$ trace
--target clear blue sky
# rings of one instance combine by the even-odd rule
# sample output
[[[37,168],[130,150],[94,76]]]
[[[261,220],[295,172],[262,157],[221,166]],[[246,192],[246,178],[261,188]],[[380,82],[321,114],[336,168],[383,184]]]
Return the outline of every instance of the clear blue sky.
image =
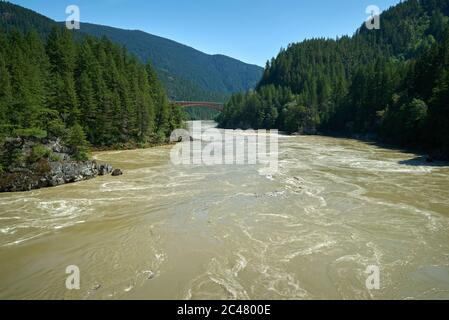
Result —
[[[80,7],[82,21],[129,29],[137,29],[174,40],[210,54],[224,54],[251,63],[263,66],[267,60],[276,55],[281,47],[285,47],[290,43],[313,37],[327,37],[334,38],[339,35],[352,34],[363,22],[367,17],[365,10],[368,5],[376,4],[383,11],[400,0],[232,0],[60,0],[12,0],[12,2],[34,10],[58,21],[65,21],[65,7],[74,4]]]

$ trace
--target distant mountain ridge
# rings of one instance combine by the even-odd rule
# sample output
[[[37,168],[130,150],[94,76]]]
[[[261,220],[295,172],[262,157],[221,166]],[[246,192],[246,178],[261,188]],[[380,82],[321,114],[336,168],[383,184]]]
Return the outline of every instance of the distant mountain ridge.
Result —
[[[157,71],[171,99],[194,100],[211,100],[224,101],[233,93],[253,89],[262,77],[263,69],[259,66],[247,64],[235,59],[222,55],[210,55],[183,44],[138,30],[124,30],[118,28],[87,23],[81,23],[80,33],[98,37],[106,36],[115,43],[125,46],[129,51],[145,63],[150,60]],[[56,24],[62,24],[33,11],[8,2],[0,2],[0,28],[6,29],[17,28],[23,31],[34,29],[40,34],[44,36],[48,35],[52,27]]]
[[[176,75],[182,78],[193,82],[208,91],[223,92],[229,93],[247,90],[255,87],[260,79],[263,71],[261,67],[247,64],[232,58],[222,55],[209,55],[188,46],[157,36],[136,30],[125,30],[117,28],[86,23],[81,23],[81,30],[83,32],[98,37],[105,36],[114,42],[124,45],[144,62],[150,60],[157,69]]]
[[[277,129],[291,133],[314,134],[318,132],[374,139],[391,144],[418,149],[432,155],[428,160],[433,162],[432,158],[449,160],[449,0],[403,0],[380,15],[381,29],[370,29],[363,23],[353,36],[345,36],[334,39],[317,38],[291,44],[268,63],[257,89],[244,95],[238,93],[232,97],[218,118],[220,127],[228,128]]]

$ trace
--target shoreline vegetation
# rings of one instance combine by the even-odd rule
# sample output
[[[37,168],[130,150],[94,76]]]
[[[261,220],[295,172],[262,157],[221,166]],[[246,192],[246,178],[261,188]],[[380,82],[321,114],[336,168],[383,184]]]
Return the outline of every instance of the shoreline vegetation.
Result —
[[[0,172],[0,193],[9,192],[20,192],[49,187],[55,187],[60,185],[92,179],[98,176],[121,176],[124,172],[118,168],[113,168],[110,164],[99,162],[91,156],[95,153],[111,151],[127,151],[145,149],[172,145],[173,143],[168,141],[162,142],[148,142],[144,144],[129,143],[106,147],[92,147],[86,149],[86,157],[80,160],[76,158],[74,150],[70,147],[61,144],[61,139],[57,138],[15,137],[17,138],[6,138],[1,148],[0,157],[4,157],[8,154],[13,154],[21,159],[21,163],[16,162],[16,167],[9,167],[7,171]]]
[[[353,35],[334,39],[312,39],[289,45],[287,49],[282,49],[277,57],[268,62],[263,76],[255,91],[233,95],[218,118],[219,127],[233,129],[237,128],[268,129],[275,128],[289,133],[314,134],[318,132],[329,132],[349,136],[375,135],[380,142],[414,150],[423,150],[434,159],[449,160],[449,0],[434,1],[428,0],[408,0],[390,8],[380,16],[381,28],[370,30],[363,25]]]
[[[319,134],[360,139],[425,154],[428,162],[449,159],[449,1],[409,0],[391,8],[381,15],[382,29],[369,30],[363,26],[353,35],[334,39],[313,39],[290,45],[267,63],[263,76],[255,90],[233,95],[216,119],[220,128],[233,129],[276,129],[291,134]],[[27,190],[92,178],[111,166],[89,161],[88,152],[138,149],[166,144],[172,131],[183,126],[185,114],[181,108],[171,103],[151,63],[143,64],[124,47],[118,46],[105,37],[99,39],[71,31],[58,25],[47,34],[38,34],[39,30],[20,31],[13,26],[0,32],[0,191]]]
[[[9,167],[7,172],[0,172],[0,193],[11,192],[20,192],[49,187],[54,187],[66,184],[89,180],[101,176],[119,176],[123,175],[123,171],[108,164],[99,162],[91,156],[95,153],[113,151],[138,150],[173,145],[170,141],[160,142],[148,142],[144,144],[129,143],[107,147],[92,147],[86,149],[85,158],[81,159],[77,158],[74,149],[65,145],[61,144],[61,139],[57,138],[15,137],[17,138],[6,138],[1,148],[0,156],[4,157],[10,153],[21,159],[21,163],[15,162],[16,167]]]
[[[118,46],[105,38],[99,40],[88,36],[78,38],[73,32],[61,27],[54,27],[47,37],[43,38],[33,30],[26,33],[13,29],[7,32],[0,30],[0,191],[23,191],[90,179],[97,176],[114,173],[110,166],[89,160],[89,151],[96,150],[142,148],[166,143],[170,134],[174,129],[182,127],[184,113],[179,107],[170,103],[163,87],[150,63],[143,65],[124,48]]]
[[[142,144],[124,144],[115,146],[107,147],[94,147],[89,150],[91,154],[99,152],[116,151],[128,151],[144,149],[167,146],[173,145],[174,143],[167,141],[163,142],[157,142]]]
[[[423,166],[425,162],[427,165],[436,162],[446,163],[449,167],[449,158],[430,152],[424,148],[419,146],[405,145],[401,145],[397,143],[393,143],[384,141],[381,138],[374,134],[353,134],[334,132],[319,132],[315,135],[320,136],[335,138],[355,140],[368,144],[372,144],[381,148],[398,151],[400,152],[413,154],[416,158],[412,160],[422,159]]]

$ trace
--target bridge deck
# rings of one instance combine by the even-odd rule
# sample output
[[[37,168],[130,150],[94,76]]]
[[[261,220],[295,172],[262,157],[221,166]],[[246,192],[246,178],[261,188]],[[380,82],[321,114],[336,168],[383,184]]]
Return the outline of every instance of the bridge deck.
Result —
[[[224,107],[224,104],[215,102],[197,101],[173,101],[174,104],[184,108],[191,107],[204,107],[212,109],[219,111],[223,111]]]

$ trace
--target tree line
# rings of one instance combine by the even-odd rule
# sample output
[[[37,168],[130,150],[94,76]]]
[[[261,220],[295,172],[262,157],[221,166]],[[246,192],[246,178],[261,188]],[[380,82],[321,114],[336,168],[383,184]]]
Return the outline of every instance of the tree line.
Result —
[[[113,42],[127,47],[128,51],[144,63],[150,60],[171,100],[186,101],[207,101],[224,102],[230,97],[231,93],[247,89],[256,85],[261,76],[263,69],[257,66],[253,66],[222,56],[210,56],[172,41],[143,32],[126,30],[86,23],[82,23],[79,31],[74,35],[75,39],[81,39],[86,35],[90,35],[100,39],[104,35]],[[25,33],[33,29],[43,38],[47,38],[54,26],[64,27],[66,22],[60,23],[55,21],[36,12],[9,2],[0,1],[0,29],[7,31],[17,29]]]
[[[79,150],[79,158],[86,158],[85,150],[88,144],[95,147],[124,147],[128,145],[143,145],[165,141],[172,130],[182,125],[183,113],[178,107],[171,105],[151,63],[143,65],[123,47],[117,46],[106,38],[98,39],[87,36],[75,39],[72,32],[64,28],[54,27],[44,41],[35,31],[24,33],[17,30],[0,31],[0,137],[30,136],[41,137],[59,137]]]
[[[381,17],[381,30],[372,30],[362,27],[351,37],[347,36],[335,39],[311,39],[282,49],[278,56],[267,63],[263,77],[255,91],[232,96],[218,120],[222,127],[237,128],[275,128],[291,133],[333,132],[354,135],[374,135],[383,141],[421,148],[432,151],[437,150],[440,156],[449,158],[449,101],[448,96],[449,80],[448,76],[449,64],[449,0],[408,0],[386,11]]]

